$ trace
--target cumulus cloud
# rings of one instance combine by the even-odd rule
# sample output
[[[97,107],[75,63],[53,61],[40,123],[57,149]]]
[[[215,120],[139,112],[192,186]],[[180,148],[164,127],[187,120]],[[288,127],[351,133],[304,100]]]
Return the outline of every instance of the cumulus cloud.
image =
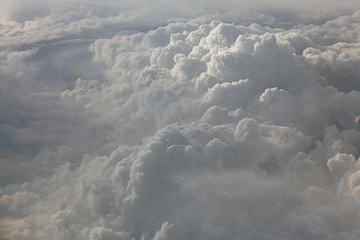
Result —
[[[307,18],[313,11],[300,7],[296,12],[292,4],[272,3],[285,8],[276,10],[263,1],[256,7],[244,3],[244,8],[236,11],[228,6],[240,6],[228,0],[217,11],[214,3],[188,11],[183,10],[202,5],[189,1],[180,9],[167,4],[138,8],[141,1],[127,5],[110,2],[99,4],[89,1],[78,1],[73,7],[65,2],[39,1],[27,8],[22,1],[6,2],[0,33],[0,155],[1,161],[0,182],[0,233],[2,239],[132,239],[145,240],[186,239],[359,239],[360,207],[360,130],[359,56],[359,11],[346,9]]]

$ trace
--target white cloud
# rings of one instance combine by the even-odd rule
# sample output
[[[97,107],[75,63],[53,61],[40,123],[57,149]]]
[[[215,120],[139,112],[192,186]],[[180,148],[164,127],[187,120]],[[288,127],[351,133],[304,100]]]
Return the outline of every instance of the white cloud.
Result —
[[[359,11],[342,10],[306,18],[312,11],[302,7],[308,4],[285,4],[280,1],[262,1],[259,7],[235,11],[236,3],[227,0],[216,12],[217,2],[188,2],[180,10],[169,3],[151,2],[149,7],[136,8],[141,1],[128,5],[112,3],[97,4],[91,1],[80,1],[72,7],[65,2],[59,4],[35,2],[28,10],[21,1],[8,4],[0,35],[0,149],[1,166],[0,183],[1,230],[6,239],[192,239],[358,239],[360,218],[359,117],[359,37]],[[283,10],[275,11],[266,5],[283,5]],[[294,11],[294,5],[302,10]],[[313,6],[324,2],[316,1]]]

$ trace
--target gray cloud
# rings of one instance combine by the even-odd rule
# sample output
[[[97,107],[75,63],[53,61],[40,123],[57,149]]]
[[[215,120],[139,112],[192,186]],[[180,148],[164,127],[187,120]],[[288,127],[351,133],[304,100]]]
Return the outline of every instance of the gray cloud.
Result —
[[[245,8],[238,11],[227,9],[238,5],[229,1],[215,12],[215,3],[184,13],[184,9],[203,3],[189,3],[179,10],[170,5],[136,8],[140,2],[128,5],[79,1],[73,8],[65,2],[58,4],[49,2],[35,11],[43,2],[34,3],[28,10],[19,1],[8,5],[6,18],[2,19],[0,58],[0,150],[1,165],[0,178],[1,238],[8,239],[190,239],[359,239],[359,185],[360,97],[358,80],[359,24],[359,11],[339,9],[335,12],[306,18],[312,12],[277,2],[284,8],[277,10],[266,7],[270,2],[262,1],[258,8]]]

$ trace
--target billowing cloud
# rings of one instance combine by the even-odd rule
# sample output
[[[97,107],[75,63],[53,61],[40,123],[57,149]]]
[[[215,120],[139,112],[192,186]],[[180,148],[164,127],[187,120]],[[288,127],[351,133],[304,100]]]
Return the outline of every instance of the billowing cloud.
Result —
[[[102,4],[80,1],[72,7],[66,3],[36,2],[41,8],[28,9],[19,1],[8,5],[6,18],[2,19],[0,49],[0,152],[1,163],[0,180],[0,233],[2,239],[125,239],[148,240],[181,239],[359,239],[360,207],[360,132],[359,37],[359,11],[347,9],[308,18],[309,10],[296,11],[288,5],[280,10],[271,9],[264,2],[257,8],[249,7],[235,11],[227,8],[236,4],[229,1],[218,11],[211,5],[187,12],[169,5],[138,8],[134,5]],[[192,9],[191,0],[183,9]]]

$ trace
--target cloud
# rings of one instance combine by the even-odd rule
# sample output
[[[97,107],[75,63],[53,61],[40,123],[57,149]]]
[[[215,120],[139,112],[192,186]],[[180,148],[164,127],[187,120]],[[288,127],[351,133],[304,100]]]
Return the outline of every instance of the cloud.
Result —
[[[0,57],[0,146],[1,169],[0,176],[1,237],[5,239],[154,239],[359,239],[359,153],[360,149],[358,64],[359,40],[359,11],[342,10],[308,18],[313,12],[299,6],[299,11],[280,2],[262,1],[258,8],[228,9],[239,5],[227,0],[218,11],[215,3],[188,3],[179,10],[171,4],[158,5],[156,0],[149,9],[136,7],[141,1],[128,5],[112,3],[97,4],[89,1],[79,1],[72,7],[65,2],[58,4],[48,2],[36,11],[39,1],[26,10],[21,1],[8,5],[6,19],[2,21]],[[266,4],[282,5],[283,9],[276,11]],[[187,12],[182,11],[202,4],[207,5]]]

